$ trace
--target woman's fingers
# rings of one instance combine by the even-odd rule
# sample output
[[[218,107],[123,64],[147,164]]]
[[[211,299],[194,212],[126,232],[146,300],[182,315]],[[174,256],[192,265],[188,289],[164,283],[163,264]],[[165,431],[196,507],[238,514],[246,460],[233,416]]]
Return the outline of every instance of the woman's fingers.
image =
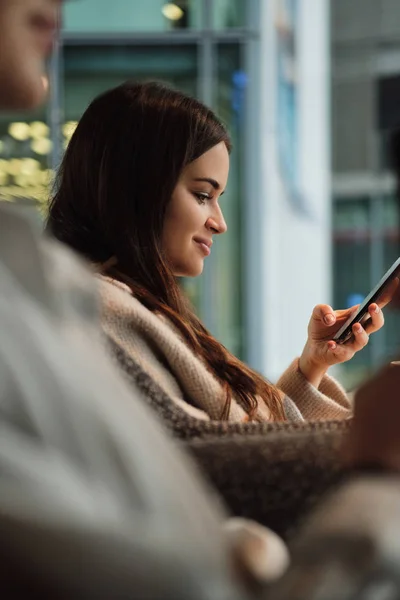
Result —
[[[360,351],[368,344],[369,338],[369,334],[376,332],[384,325],[384,317],[382,311],[376,303],[369,305],[368,311],[370,318],[367,325],[364,327],[359,323],[355,323],[352,327],[353,336],[349,341],[342,345],[336,346],[335,342],[332,340],[328,342],[328,349],[335,355],[337,359],[345,361],[350,359],[355,353]]]
[[[319,322],[323,322],[327,326],[333,325],[336,321],[336,317],[334,312],[331,306],[323,304],[321,304],[314,307],[312,315],[312,320]]]
[[[359,304],[353,306],[346,309],[335,310],[334,312],[335,318],[335,330],[339,329],[348,319],[356,314],[358,310],[360,305]]]
[[[352,327],[352,338],[343,344],[338,344],[331,339],[332,333],[330,329],[334,324],[333,331],[338,328],[352,316],[357,310],[359,306],[354,306],[345,310],[335,311],[328,305],[318,305],[314,308],[311,320],[309,326],[309,338],[308,342],[314,350],[315,355],[328,364],[335,364],[348,361],[368,344],[370,334],[375,332],[382,328],[384,324],[384,317],[380,305],[386,304],[389,300],[389,296],[393,293],[398,282],[396,281],[388,294],[384,299],[380,299],[379,303],[374,303],[369,306],[367,315],[368,319],[365,324],[355,323]]]
[[[377,331],[383,327],[384,323],[384,315],[378,304],[372,303],[368,308],[368,313],[370,317],[364,324],[364,328],[368,335]]]
[[[360,323],[355,323],[352,328],[353,334],[353,340],[351,344],[351,349],[357,352],[364,348],[368,344],[369,338],[368,334]]]
[[[343,362],[351,359],[355,353],[363,349],[368,344],[369,338],[368,334],[359,322],[352,326],[353,337],[349,341],[343,344],[337,344],[332,340],[329,341],[327,345],[330,352],[335,356],[336,360]]]
[[[381,309],[378,304],[373,303],[368,308],[368,312],[370,316],[370,319],[366,325],[365,329],[368,334],[375,332],[382,328],[384,324],[384,317],[383,313]]]
[[[388,304],[392,299],[398,287],[399,283],[399,279],[400,278],[396,277],[391,282],[384,290],[383,292],[379,298],[377,302],[381,309],[382,308]]]

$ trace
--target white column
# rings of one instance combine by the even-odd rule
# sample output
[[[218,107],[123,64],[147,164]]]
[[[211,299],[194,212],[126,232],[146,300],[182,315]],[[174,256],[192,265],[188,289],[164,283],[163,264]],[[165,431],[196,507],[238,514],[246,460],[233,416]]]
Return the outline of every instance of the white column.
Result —
[[[260,117],[261,146],[260,159],[260,201],[259,222],[253,225],[254,234],[261,237],[260,279],[250,292],[260,294],[259,334],[263,343],[257,342],[261,353],[255,366],[274,381],[300,351],[305,343],[307,326],[314,304],[331,302],[330,164],[329,145],[330,134],[329,101],[330,93],[329,0],[298,0],[297,61],[297,188],[304,210],[298,210],[283,177],[281,158],[279,154],[277,91],[277,69],[276,0],[262,0],[261,4]]]

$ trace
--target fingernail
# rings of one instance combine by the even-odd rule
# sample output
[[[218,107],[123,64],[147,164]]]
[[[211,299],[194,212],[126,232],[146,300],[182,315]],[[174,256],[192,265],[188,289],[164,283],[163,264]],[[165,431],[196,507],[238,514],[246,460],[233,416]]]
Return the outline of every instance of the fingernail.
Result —
[[[380,310],[378,305],[377,305],[374,311],[375,313],[379,313],[379,309]]]
[[[360,324],[356,324],[354,328],[356,333],[360,333],[362,330],[362,326]]]
[[[334,351],[336,348],[336,342],[335,344],[334,342],[329,345],[329,350]]]
[[[324,320],[324,322],[328,325],[332,325],[335,321],[334,316],[331,314],[327,314],[329,315],[325,315]]]

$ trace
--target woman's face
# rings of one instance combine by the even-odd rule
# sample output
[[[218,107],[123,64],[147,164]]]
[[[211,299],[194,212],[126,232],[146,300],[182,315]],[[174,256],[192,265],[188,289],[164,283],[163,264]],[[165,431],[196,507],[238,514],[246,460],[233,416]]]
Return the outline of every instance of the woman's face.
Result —
[[[221,142],[185,167],[174,190],[171,200],[167,208],[162,237],[162,248],[175,276],[195,277],[202,273],[205,258],[210,254],[214,235],[226,232],[227,228],[219,203],[220,196],[224,193],[227,184],[229,169],[229,156],[225,143]]]

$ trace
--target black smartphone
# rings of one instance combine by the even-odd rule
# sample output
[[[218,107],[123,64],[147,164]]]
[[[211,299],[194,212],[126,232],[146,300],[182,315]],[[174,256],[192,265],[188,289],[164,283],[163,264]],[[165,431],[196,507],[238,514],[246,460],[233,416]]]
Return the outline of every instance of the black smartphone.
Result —
[[[339,344],[345,343],[352,335],[352,326],[356,323],[361,323],[363,326],[370,317],[368,310],[369,305],[377,301],[386,287],[392,282],[395,277],[400,275],[400,256],[392,265],[384,275],[375,287],[364,300],[360,305],[356,312],[352,314],[349,318],[336,333],[332,339]]]

